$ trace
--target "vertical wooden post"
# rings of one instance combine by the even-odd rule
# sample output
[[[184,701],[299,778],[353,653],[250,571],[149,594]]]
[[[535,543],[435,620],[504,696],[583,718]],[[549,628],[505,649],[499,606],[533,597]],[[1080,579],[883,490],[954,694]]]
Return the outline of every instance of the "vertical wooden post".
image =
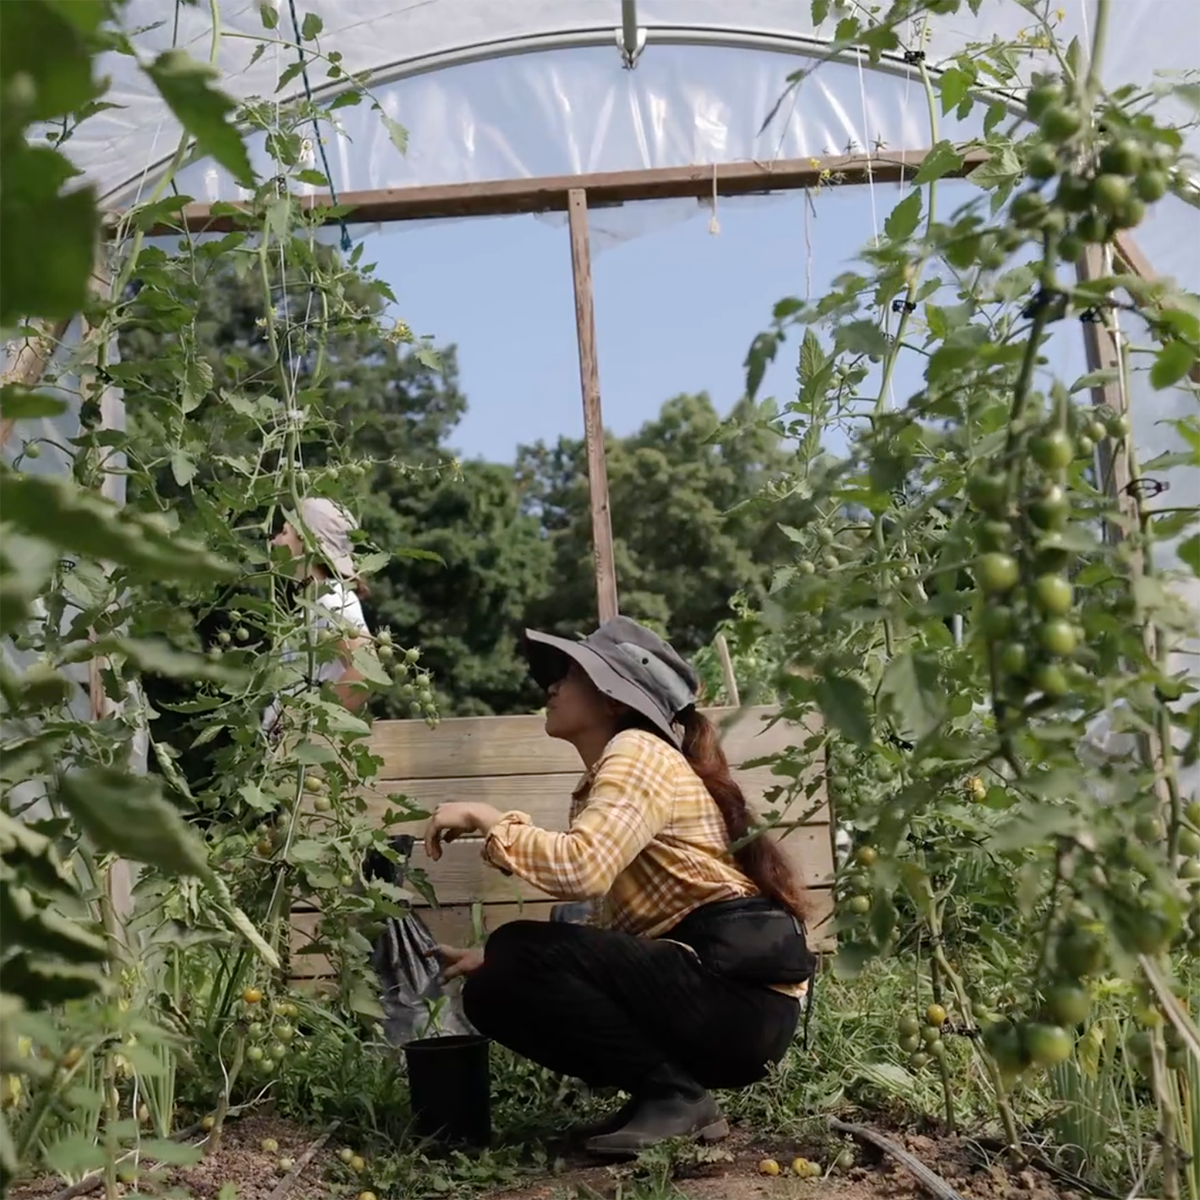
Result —
[[[13,341],[8,347],[8,361],[0,379],[2,385],[16,384],[26,387],[33,387],[38,384],[58,342],[64,337],[70,321],[61,321],[52,326],[46,324],[44,333],[26,337],[19,345]],[[0,449],[6,444],[16,422],[11,418],[0,418]]]
[[[113,859],[101,883],[106,893],[105,921],[110,936],[127,949],[126,924],[133,911],[132,891],[134,880],[131,864],[125,859]],[[107,666],[107,659],[97,656],[88,661],[88,684],[92,720],[98,722],[112,715],[115,707],[106,695],[102,675]],[[99,430],[116,430],[124,427],[123,399],[110,384],[104,384],[99,396]],[[91,282],[91,290],[98,295],[110,297],[113,279],[109,244],[101,242]],[[125,478],[123,474],[104,465],[99,493],[118,506],[125,503]],[[88,362],[80,365],[80,400],[89,399],[95,385],[87,377],[88,368],[101,362],[102,351],[98,341]],[[95,332],[84,319],[81,331],[83,339]],[[139,739],[135,737],[134,744],[136,754]],[[100,452],[112,456],[110,448]]]
[[[728,703],[736,708],[740,706],[740,695],[730,653],[724,633],[718,633],[715,640],[716,647],[722,671]]]
[[[588,229],[587,193],[581,187],[569,190],[568,210],[575,306],[592,524],[594,566],[600,622],[604,622],[618,615],[617,589],[598,372]]]
[[[1097,406],[1103,405],[1118,415],[1131,416],[1126,388],[1128,373],[1120,352],[1117,332],[1109,323],[1110,315],[1102,308],[1101,319],[1083,323],[1083,332],[1088,371],[1113,370],[1119,374],[1112,382],[1098,384],[1091,389],[1092,399]],[[1140,532],[1143,516],[1138,490],[1130,486],[1135,480],[1135,464],[1130,448],[1134,442],[1132,427],[1126,439],[1105,438],[1097,445],[1096,460],[1100,484],[1135,535]],[[1150,729],[1138,735],[1144,761],[1156,772],[1155,791],[1165,815],[1170,809],[1170,796],[1164,773],[1164,748],[1157,731]],[[1100,246],[1089,246],[1075,268],[1080,282],[1101,278],[1111,273]],[[1158,636],[1153,623],[1143,625],[1143,641],[1147,655],[1152,661],[1158,658]],[[1129,563],[1131,575],[1135,581],[1145,573],[1144,553],[1135,544],[1131,549]],[[1115,544],[1127,535],[1120,524],[1110,521],[1105,524],[1105,539]]]
[[[1138,499],[1129,489],[1131,478],[1128,445],[1106,437],[1097,444],[1096,462],[1101,487],[1107,491],[1124,517],[1136,521],[1139,517]],[[1120,357],[1114,332],[1104,320],[1084,322],[1082,326],[1087,365],[1090,372],[1120,369]],[[1092,402],[1098,406],[1105,406],[1115,413],[1127,415],[1126,392],[1121,380],[1117,378],[1108,383],[1098,384],[1091,389]],[[1102,278],[1106,273],[1102,248],[1090,245],[1076,267],[1077,278],[1082,282]],[[1120,539],[1120,530],[1110,523],[1106,523],[1106,538],[1114,542]]]

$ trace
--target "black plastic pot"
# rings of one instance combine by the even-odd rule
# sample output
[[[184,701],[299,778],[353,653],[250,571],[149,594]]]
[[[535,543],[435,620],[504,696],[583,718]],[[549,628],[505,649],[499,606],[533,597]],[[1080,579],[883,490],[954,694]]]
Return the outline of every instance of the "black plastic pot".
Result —
[[[411,1105],[417,1135],[449,1144],[487,1145],[491,1133],[489,1040],[480,1036],[445,1036],[413,1040],[404,1046],[408,1072]]]

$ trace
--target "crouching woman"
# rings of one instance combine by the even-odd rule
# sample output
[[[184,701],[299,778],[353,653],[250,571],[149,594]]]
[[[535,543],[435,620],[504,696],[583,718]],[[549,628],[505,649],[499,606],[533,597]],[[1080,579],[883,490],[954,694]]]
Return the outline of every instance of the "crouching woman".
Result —
[[[629,1093],[630,1103],[587,1134],[587,1148],[597,1154],[632,1155],[661,1140],[684,1137],[719,1140],[728,1128],[708,1089],[745,1087],[763,1078],[785,1053],[796,1030],[800,1002],[815,962],[805,942],[803,890],[778,845],[766,836],[745,840],[753,819],[719,746],[714,726],[695,708],[699,679],[672,647],[633,621],[619,616],[580,642],[529,632],[524,643],[533,676],[547,691],[546,732],[575,745],[585,769],[566,833],[539,829],[526,814],[470,803],[442,804],[427,824],[426,848],[435,860],[443,842],[470,831],[485,834],[483,858],[492,868],[521,877],[556,899],[597,901],[595,925],[519,920],[496,929],[482,950],[440,949],[446,978],[466,976],[462,1001],[468,1018],[480,1032],[533,1061],[596,1087],[615,1087]]]

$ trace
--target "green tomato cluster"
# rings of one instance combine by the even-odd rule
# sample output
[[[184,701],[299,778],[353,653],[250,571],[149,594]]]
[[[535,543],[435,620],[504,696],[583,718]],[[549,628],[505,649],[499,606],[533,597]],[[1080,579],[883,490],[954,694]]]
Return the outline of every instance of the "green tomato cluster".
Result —
[[[276,1001],[271,1003],[269,1014],[264,1012],[260,1019],[253,1020],[247,1025],[245,1057],[254,1069],[260,1073],[269,1075],[277,1070],[292,1051],[295,1040],[301,1036],[292,1021],[298,1014],[298,1007],[292,1001]],[[246,1002],[257,1007],[261,1000],[261,994],[255,989],[247,989],[257,997]]]
[[[1054,422],[1036,430],[1026,445],[1035,471],[1025,471],[1023,493],[1014,496],[1009,476],[984,470],[972,476],[967,483],[968,499],[981,518],[975,531],[979,550],[973,572],[985,599],[980,623],[991,654],[1000,700],[1019,710],[1033,691],[1052,701],[1060,700],[1089,677],[1081,660],[1085,634],[1076,617],[1075,597],[1067,572],[1073,554],[1064,535],[1072,513],[1067,490],[1067,471],[1077,457],[1091,455],[1095,436],[1122,438],[1128,430],[1124,418],[1111,417],[1106,425],[1097,414],[1083,422],[1077,437]]]
[[[849,870],[839,879],[839,912],[858,918],[865,917],[872,908],[871,893],[873,885],[868,873],[878,859],[878,853],[873,846],[865,845],[857,849],[849,866]]]
[[[1012,224],[1023,233],[1057,234],[1059,254],[1064,261],[1077,261],[1086,245],[1108,243],[1118,232],[1136,227],[1144,218],[1147,205],[1165,196],[1177,154],[1169,145],[1123,132],[1102,142],[1081,164],[1082,137],[1086,124],[1084,111],[1059,79],[1042,79],[1029,92],[1026,103],[1028,116],[1037,123],[1041,137],[1026,154],[1025,171],[1033,186],[1015,197],[1009,209]]]

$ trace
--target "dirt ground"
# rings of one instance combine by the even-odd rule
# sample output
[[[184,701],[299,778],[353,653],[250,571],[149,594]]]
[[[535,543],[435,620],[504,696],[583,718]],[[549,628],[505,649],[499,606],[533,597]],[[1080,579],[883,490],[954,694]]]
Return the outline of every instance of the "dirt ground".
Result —
[[[873,1151],[857,1146],[857,1165],[816,1178],[798,1178],[787,1169],[795,1157],[805,1153],[806,1147],[783,1140],[765,1140],[740,1130],[718,1149],[729,1156],[686,1168],[673,1179],[679,1200],[854,1200],[927,1200],[928,1195],[907,1170],[888,1159],[881,1162]],[[1084,1200],[1076,1193],[1065,1190],[1039,1171],[1028,1170],[1015,1174],[996,1164],[988,1164],[962,1140],[888,1134],[938,1175],[964,1200]],[[487,1200],[618,1200],[631,1192],[629,1169],[584,1164],[551,1180],[540,1181],[518,1189],[490,1192]],[[758,1169],[764,1160],[774,1160],[782,1167],[779,1176],[766,1176]]]
[[[927,1196],[906,1169],[864,1147],[857,1147],[857,1165],[821,1178],[798,1178],[787,1169],[795,1156],[807,1148],[784,1140],[767,1140],[739,1130],[725,1144],[695,1157],[708,1160],[686,1164],[673,1180],[678,1200],[849,1200],[924,1200]],[[236,1200],[283,1200],[280,1192],[287,1173],[279,1168],[280,1157],[299,1161],[321,1132],[267,1115],[251,1115],[227,1125],[220,1153],[188,1168],[170,1168],[141,1182],[140,1194],[216,1200],[227,1184],[236,1188]],[[964,1200],[1084,1200],[1036,1170],[1010,1172],[961,1139],[888,1133],[942,1178]],[[576,1159],[561,1164],[557,1174],[513,1189],[476,1193],[480,1200],[613,1200],[637,1194],[631,1166],[610,1167]],[[334,1136],[286,1188],[286,1200],[323,1200],[356,1195],[353,1189],[330,1181],[337,1158],[340,1147]],[[8,1194],[16,1200],[48,1200],[62,1190],[55,1180],[32,1185],[14,1185]],[[769,1157],[781,1164],[780,1176],[762,1175],[758,1164]],[[260,1145],[264,1138],[275,1138],[279,1151],[264,1152]]]

